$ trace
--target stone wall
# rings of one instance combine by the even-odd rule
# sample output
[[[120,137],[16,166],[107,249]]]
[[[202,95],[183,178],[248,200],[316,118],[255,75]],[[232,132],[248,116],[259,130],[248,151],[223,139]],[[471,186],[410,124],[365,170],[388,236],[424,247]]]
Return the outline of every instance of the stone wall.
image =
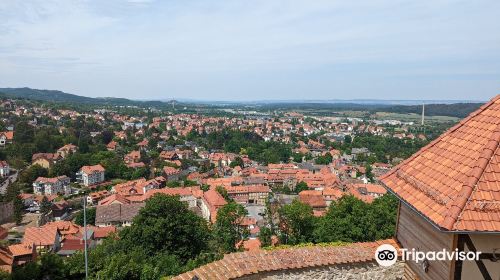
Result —
[[[0,224],[7,222],[9,222],[13,220],[14,210],[13,202],[0,202]]]
[[[370,280],[374,279],[393,280],[402,279],[404,268],[404,262],[399,262],[392,266],[388,267],[379,266],[376,262],[370,260],[370,262],[347,264],[343,264],[302,269],[282,270],[269,272],[265,272],[237,278],[243,280],[255,280],[259,279],[270,280],[276,280],[280,279],[287,280],[350,280],[359,280],[363,279]]]

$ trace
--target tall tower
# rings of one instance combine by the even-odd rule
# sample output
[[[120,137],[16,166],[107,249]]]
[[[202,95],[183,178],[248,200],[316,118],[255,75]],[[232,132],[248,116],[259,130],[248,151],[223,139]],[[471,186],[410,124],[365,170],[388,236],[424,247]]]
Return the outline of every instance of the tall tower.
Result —
[[[421,122],[422,127],[424,124],[425,108],[425,103],[423,103],[422,105],[422,109]]]

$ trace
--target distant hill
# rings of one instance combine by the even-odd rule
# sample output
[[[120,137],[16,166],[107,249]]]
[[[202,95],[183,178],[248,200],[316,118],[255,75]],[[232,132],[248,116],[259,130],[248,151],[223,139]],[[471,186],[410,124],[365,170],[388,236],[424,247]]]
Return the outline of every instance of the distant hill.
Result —
[[[24,87],[25,88],[0,88],[0,97],[6,97],[51,102],[69,103],[105,105],[126,106],[136,106],[157,107],[166,105],[168,102],[158,101],[139,101],[122,98],[104,97],[106,98],[93,98],[71,94],[56,90],[43,90]]]
[[[381,112],[404,113],[421,113],[422,105],[395,105],[392,101],[388,103],[377,103],[360,100],[336,101],[315,102],[308,101],[300,102],[296,101],[282,102],[273,102],[263,103],[257,102],[253,104],[246,102],[226,102],[228,106],[245,107],[252,107],[262,111],[285,110],[310,110],[333,111],[360,111]],[[49,102],[102,105],[119,106],[164,107],[171,103],[168,101],[142,101],[123,98],[105,97],[107,98],[93,98],[71,94],[56,90],[43,90],[24,87],[25,88],[0,88],[0,96]],[[449,116],[462,118],[478,108],[483,103],[451,103],[442,104],[426,104],[424,113],[428,116]],[[222,105],[215,102],[203,102],[205,105],[218,107]],[[188,103],[196,104],[198,102],[193,101]]]

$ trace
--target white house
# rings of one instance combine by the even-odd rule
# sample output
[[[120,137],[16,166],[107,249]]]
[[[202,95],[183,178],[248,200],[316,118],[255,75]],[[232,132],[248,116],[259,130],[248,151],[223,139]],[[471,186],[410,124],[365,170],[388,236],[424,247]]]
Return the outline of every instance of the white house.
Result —
[[[77,177],[77,180],[81,183],[86,186],[89,186],[104,182],[105,178],[105,169],[99,163],[98,165],[88,166],[83,166],[80,170],[80,171],[76,173]]]
[[[10,168],[9,164],[5,161],[0,161],[0,175],[1,177],[5,177],[9,175],[10,173]]]
[[[33,190],[36,195],[53,195],[67,193],[70,182],[70,178],[66,176],[60,176],[54,178],[38,177],[33,183]]]

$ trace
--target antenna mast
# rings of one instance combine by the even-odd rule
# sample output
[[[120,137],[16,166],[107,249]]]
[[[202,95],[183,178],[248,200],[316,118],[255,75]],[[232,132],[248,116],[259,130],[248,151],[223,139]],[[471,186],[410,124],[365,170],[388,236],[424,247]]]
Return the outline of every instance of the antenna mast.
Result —
[[[425,103],[423,103],[422,106],[422,110],[421,123],[422,127],[424,125],[425,107]]]

